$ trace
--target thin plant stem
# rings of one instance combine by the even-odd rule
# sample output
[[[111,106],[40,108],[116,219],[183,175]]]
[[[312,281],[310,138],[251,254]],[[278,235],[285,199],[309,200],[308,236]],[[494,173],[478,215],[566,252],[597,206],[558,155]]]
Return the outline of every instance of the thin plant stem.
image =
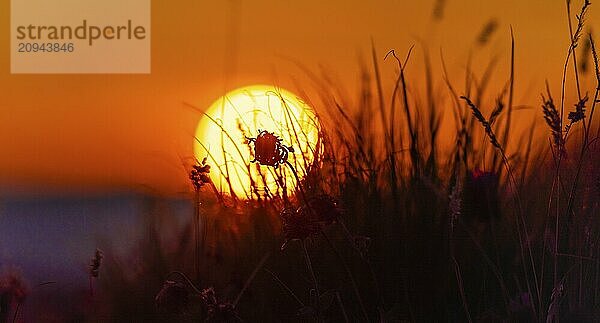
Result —
[[[196,281],[200,281],[200,225],[201,227],[200,220],[200,204],[199,189],[195,189],[194,206],[194,217],[193,222],[194,230],[194,269],[195,277]]]
[[[167,280],[170,276],[174,275],[178,275],[183,278],[185,282],[187,282],[190,287],[198,294],[201,294],[201,292],[196,286],[189,278],[187,275],[182,272],[178,271],[171,271],[167,276]]]
[[[335,248],[323,231],[322,233],[328,243],[334,252],[343,264],[346,271],[349,276],[353,286],[356,296],[359,301],[363,314],[368,322],[368,315],[365,309],[364,304],[361,297],[352,274],[345,261],[340,255]],[[317,281],[310,261],[310,258],[306,249],[305,243],[306,242],[302,241],[302,245],[308,266],[314,281],[315,285],[315,290],[317,291],[317,295],[321,295],[319,293]],[[298,176],[293,165],[286,160],[285,162],[292,171],[298,183],[298,187],[302,195],[304,200],[308,207],[312,210],[309,205],[307,199],[306,195],[303,189]],[[342,224],[348,235],[349,234],[348,229]],[[356,246],[351,242],[355,249]]]
[[[22,302],[18,302],[15,311],[12,322],[15,323],[18,316],[18,312],[19,313]]]
[[[344,306],[340,295],[339,291],[336,291],[336,298],[339,306],[342,312],[344,319],[346,323],[350,322],[348,317]]]
[[[287,160],[285,162],[292,172],[297,182],[297,186],[301,194],[303,199],[307,206],[308,206],[308,202],[307,197],[301,184],[301,182],[297,173],[293,165]]]
[[[529,295],[532,295],[531,290],[531,286],[529,276],[529,271],[526,266],[525,248],[527,250],[531,268],[534,277],[535,289],[539,308],[536,311],[535,307],[532,307],[534,314],[537,318],[537,312],[541,310],[542,305],[540,289],[540,284],[537,277],[537,272],[526,222],[523,215],[523,209],[518,185],[511,167],[503,147],[497,140],[495,135],[488,121],[482,115],[480,111],[477,107],[468,97],[462,96],[473,112],[475,117],[483,126],[488,137],[492,143],[497,149],[501,155],[504,166],[508,175],[508,184],[513,186],[514,191],[512,195],[517,205],[517,215],[515,218],[516,228],[518,235],[520,247],[521,259],[523,266],[527,287]]]
[[[594,98],[590,115],[590,119],[585,130],[584,138],[578,161],[576,174],[571,189],[569,193],[569,198],[566,212],[567,216],[571,213],[574,201],[575,195],[575,191],[577,187],[580,177],[584,158],[586,153],[589,148],[589,129],[592,123],[592,119],[595,108],[600,92],[600,82],[595,92]]]
[[[461,272],[460,267],[454,256],[452,256],[453,265],[456,278],[458,287],[460,292],[463,308],[467,317],[468,322],[470,323],[473,321],[472,320],[469,308],[464,290]]]
[[[566,4],[567,16],[568,23],[569,33],[573,55],[572,59],[576,83],[576,87],[579,101],[581,101],[582,98],[581,93],[579,76],[577,63],[577,59],[575,53],[575,48],[573,45],[574,41],[575,43],[571,18],[571,8],[570,6],[571,0],[566,0]]]
[[[303,307],[305,306],[305,305],[297,295],[293,292],[289,286],[282,281],[275,273],[270,270],[266,268],[263,269],[270,274],[276,282],[277,282]]]
[[[365,308],[364,303],[360,294],[358,287],[350,269],[347,263],[335,247],[324,231],[321,232],[324,238],[333,252],[342,264],[350,280],[356,297],[359,303],[362,313],[364,317],[367,322],[369,321],[369,317]]]
[[[253,271],[244,284],[243,288],[240,291],[232,304],[234,308],[236,307],[240,300],[242,296],[249,286],[259,271],[264,265],[269,258],[271,254],[270,252],[267,252],[261,259]]]
[[[510,132],[511,123],[513,108],[514,86],[515,80],[514,74],[515,56],[515,41],[513,32],[512,25],[510,29],[511,39],[511,48],[510,69],[509,92],[507,112],[507,117],[504,132],[502,147],[507,147],[508,139]]]
[[[381,294],[381,289],[380,291],[379,283],[372,265],[368,258],[361,253],[352,237],[351,233],[342,219],[338,219],[337,223],[338,222],[342,228],[344,234],[346,238],[353,248],[358,254],[362,260],[366,263],[369,269],[371,277],[375,286],[375,289],[378,296],[380,305],[383,306],[384,304],[383,298]]]
[[[315,309],[317,313],[317,322],[321,322],[320,296],[321,296],[318,283],[312,264],[308,251],[306,247],[305,241],[301,241],[302,248],[307,268],[312,278],[314,286],[314,290],[316,294]]]
[[[301,244],[307,268],[310,274],[313,281],[315,291],[316,291],[318,297],[320,297],[320,295],[317,278],[316,277],[309,254],[304,241],[302,241]]]
[[[13,316],[12,323],[15,323],[17,319],[20,309],[22,306],[22,302],[18,302],[16,307],[15,312]],[[40,283],[37,285],[33,288],[53,284],[57,283],[53,281],[49,281],[47,282]]]
[[[89,282],[90,296],[93,297],[94,297],[94,290],[93,283],[93,279],[92,275],[89,275]]]

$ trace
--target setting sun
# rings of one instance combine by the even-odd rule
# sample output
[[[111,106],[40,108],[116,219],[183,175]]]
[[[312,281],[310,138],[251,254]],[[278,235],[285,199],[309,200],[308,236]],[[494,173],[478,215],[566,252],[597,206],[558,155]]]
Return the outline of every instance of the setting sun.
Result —
[[[254,158],[253,151],[248,143],[248,138],[256,137],[262,130],[271,132],[282,139],[282,144],[294,148],[289,152],[288,160],[301,179],[304,175],[318,149],[319,126],[313,109],[293,93],[277,87],[264,85],[253,85],[234,90],[217,99],[205,112],[196,129],[194,145],[194,154],[199,161],[205,158],[213,167],[211,174],[212,181],[220,191],[228,193],[232,192],[239,197],[250,197],[254,194],[267,195],[284,190],[293,191],[296,181],[292,169],[286,165],[278,167],[261,166],[257,163],[251,163]]]

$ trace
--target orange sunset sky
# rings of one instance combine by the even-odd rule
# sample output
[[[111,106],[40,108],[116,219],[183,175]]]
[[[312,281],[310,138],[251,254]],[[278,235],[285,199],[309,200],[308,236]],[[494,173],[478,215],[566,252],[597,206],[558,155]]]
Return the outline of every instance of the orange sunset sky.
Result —
[[[507,78],[510,53],[510,25],[514,30],[516,41],[516,86],[515,104],[535,107],[522,119],[528,121],[535,117],[542,121],[539,95],[544,89],[545,78],[550,81],[555,97],[559,96],[561,72],[569,42],[564,0],[501,1],[446,0],[441,21],[432,20],[432,12],[437,0],[417,1],[388,0],[384,1],[285,1],[263,0],[252,1],[152,0],[151,44],[152,72],[148,75],[10,75],[10,0],[2,0],[0,6],[0,192],[17,194],[30,192],[104,190],[146,188],[166,194],[175,194],[186,190],[187,178],[179,158],[192,156],[193,133],[201,115],[182,104],[186,101],[204,109],[226,91],[250,84],[275,84],[295,92],[297,84],[309,84],[306,74],[292,62],[297,61],[315,72],[324,67],[342,87],[350,91],[358,89],[360,58],[369,59],[372,37],[380,57],[384,83],[391,89],[396,66],[391,62],[383,62],[384,53],[393,48],[402,56],[411,45],[423,40],[430,50],[435,77],[441,85],[439,49],[443,50],[451,80],[461,91],[468,54],[473,51],[474,69],[479,72],[491,57],[498,56],[497,79],[490,89],[490,94],[496,93]],[[417,46],[407,71],[409,79],[416,83],[421,80],[422,47]],[[499,26],[487,45],[481,48],[475,42],[482,28],[490,19],[496,19]],[[593,1],[587,20],[589,26],[600,35],[600,8]],[[573,14],[579,11],[580,1],[573,1]],[[588,75],[583,79],[590,86],[593,79]]]

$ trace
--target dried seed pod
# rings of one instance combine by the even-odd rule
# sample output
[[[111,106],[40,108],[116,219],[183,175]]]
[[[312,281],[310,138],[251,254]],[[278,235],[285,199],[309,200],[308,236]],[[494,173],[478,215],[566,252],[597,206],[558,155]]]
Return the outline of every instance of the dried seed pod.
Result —
[[[254,160],[251,162],[257,162],[262,165],[276,167],[287,162],[289,152],[294,152],[293,147],[282,145],[282,139],[272,133],[265,130],[261,130],[256,138],[247,138],[248,142],[254,144]]]

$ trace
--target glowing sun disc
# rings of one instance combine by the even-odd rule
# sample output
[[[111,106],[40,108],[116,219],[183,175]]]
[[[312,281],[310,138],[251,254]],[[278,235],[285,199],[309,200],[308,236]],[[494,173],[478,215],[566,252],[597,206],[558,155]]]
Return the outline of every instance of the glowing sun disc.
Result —
[[[273,133],[282,139],[282,144],[293,147],[294,151],[289,153],[288,160],[297,172],[299,178],[303,177],[318,151],[319,125],[313,109],[293,93],[277,87],[265,85],[253,85],[234,90],[219,98],[206,110],[197,127],[195,135],[194,152],[197,159],[201,160],[206,157],[208,163],[212,166],[210,176],[217,188],[224,193],[232,193],[241,198],[250,198],[256,194],[263,196],[282,194],[284,189],[289,193],[294,190],[296,179],[291,170],[285,165],[275,168],[252,163],[253,157],[253,146],[247,144],[246,137],[256,137],[261,129]]]

